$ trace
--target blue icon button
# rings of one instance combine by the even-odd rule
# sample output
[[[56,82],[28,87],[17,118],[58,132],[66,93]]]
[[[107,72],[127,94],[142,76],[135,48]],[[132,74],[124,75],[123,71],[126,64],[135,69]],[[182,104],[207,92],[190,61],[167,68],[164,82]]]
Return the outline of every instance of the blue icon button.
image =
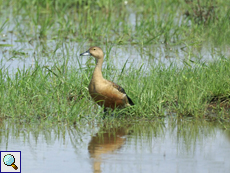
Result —
[[[3,160],[4,164],[8,166],[12,166],[16,171],[18,168],[14,163],[15,163],[15,159],[13,155],[9,154],[5,155]]]

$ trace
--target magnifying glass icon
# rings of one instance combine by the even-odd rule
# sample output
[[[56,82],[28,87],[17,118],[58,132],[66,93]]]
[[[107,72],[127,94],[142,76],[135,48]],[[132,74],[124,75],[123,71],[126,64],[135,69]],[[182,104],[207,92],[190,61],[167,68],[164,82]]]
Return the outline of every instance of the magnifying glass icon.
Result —
[[[8,166],[12,166],[16,171],[18,168],[15,164],[15,159],[13,155],[9,154],[8,154],[4,156],[3,160],[4,164]]]

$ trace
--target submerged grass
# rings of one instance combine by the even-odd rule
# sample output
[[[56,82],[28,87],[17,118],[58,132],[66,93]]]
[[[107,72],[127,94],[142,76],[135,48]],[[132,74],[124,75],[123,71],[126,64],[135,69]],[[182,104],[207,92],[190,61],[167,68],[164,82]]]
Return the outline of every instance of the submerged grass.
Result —
[[[172,0],[166,2],[162,1],[149,0],[145,1],[137,0],[124,1],[120,0],[103,0],[97,1],[87,0],[89,1],[77,0],[72,1],[60,0],[53,1],[49,0],[21,0],[17,1],[13,0],[7,1],[0,0],[0,10],[8,14],[1,20],[2,26],[0,30],[10,24],[13,32],[23,39],[30,37],[34,38],[63,39],[69,39],[78,42],[84,40],[88,42],[100,43],[111,42],[115,44],[131,44],[146,45],[152,43],[164,42],[177,45],[189,40],[190,44],[199,41],[200,43],[212,41],[218,45],[223,43],[227,44],[230,42],[229,37],[229,15],[230,17],[229,1],[220,0],[214,1],[207,0],[203,1],[196,0],[192,1],[182,0],[178,1]]]
[[[198,141],[202,141],[207,137],[216,136],[216,133],[223,127],[214,122],[211,123],[203,120],[193,120],[177,118],[160,119],[156,119],[153,121],[136,121],[136,123],[131,122],[129,118],[127,121],[111,120],[113,121],[108,120],[102,121],[96,125],[85,121],[78,122],[74,124],[70,123],[56,122],[47,123],[47,121],[43,122],[37,121],[30,123],[23,123],[23,120],[15,120],[9,119],[0,121],[0,128],[6,130],[2,130],[0,141],[2,147],[8,148],[12,140],[14,141],[18,138],[23,138],[26,143],[37,145],[42,138],[42,143],[50,144],[52,145],[57,139],[64,143],[70,139],[71,141],[71,145],[77,150],[82,150],[82,148],[88,145],[88,149],[94,149],[89,146],[93,141],[103,145],[105,139],[111,139],[112,141],[118,138],[123,138],[124,141],[113,142],[112,145],[122,146],[126,143],[130,144],[132,141],[132,145],[139,143],[141,144],[148,143],[152,149],[153,138],[155,142],[157,139],[168,140],[178,140],[178,147],[186,149],[186,151],[192,151]],[[223,131],[221,130],[229,139],[229,130]],[[225,123],[226,127],[229,129],[229,123]],[[143,145],[135,145],[137,148]],[[88,141],[89,137],[91,138],[91,142]],[[111,151],[114,147],[111,146]]]

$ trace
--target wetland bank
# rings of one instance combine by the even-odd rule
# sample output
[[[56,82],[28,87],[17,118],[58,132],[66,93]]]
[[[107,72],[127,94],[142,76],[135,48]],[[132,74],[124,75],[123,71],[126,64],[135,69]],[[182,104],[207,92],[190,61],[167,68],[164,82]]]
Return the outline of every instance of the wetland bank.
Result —
[[[144,1],[136,0],[128,1],[116,0],[112,1],[102,0],[95,1],[69,0],[32,0],[17,0],[0,1],[1,16],[0,21],[0,86],[1,150],[22,150],[31,160],[31,164],[44,165],[45,161],[36,162],[37,159],[51,159],[50,148],[57,150],[56,158],[72,153],[72,164],[76,162],[78,168],[85,172],[109,172],[113,167],[115,172],[128,172],[137,162],[136,172],[151,172],[151,170],[166,172],[171,169],[175,172],[184,172],[185,168],[178,163],[182,162],[190,168],[191,172],[229,172],[228,158],[224,153],[229,153],[229,110],[230,76],[230,55],[229,50],[230,36],[230,14],[229,1],[218,0],[214,1],[179,1],[171,0],[166,2],[149,0]],[[115,82],[123,87],[136,106],[122,110],[114,110],[114,117],[108,116],[103,120],[103,109],[99,107],[91,100],[87,89],[95,64],[94,58],[79,57],[79,54],[94,45],[101,47],[105,53],[105,60],[103,66],[103,77]],[[51,163],[65,165],[66,160],[62,158]],[[41,168],[44,172],[56,170],[48,165]],[[23,166],[29,172],[33,167]],[[205,146],[210,146],[208,154]],[[216,146],[216,152],[210,145]],[[170,159],[177,160],[170,164]]]

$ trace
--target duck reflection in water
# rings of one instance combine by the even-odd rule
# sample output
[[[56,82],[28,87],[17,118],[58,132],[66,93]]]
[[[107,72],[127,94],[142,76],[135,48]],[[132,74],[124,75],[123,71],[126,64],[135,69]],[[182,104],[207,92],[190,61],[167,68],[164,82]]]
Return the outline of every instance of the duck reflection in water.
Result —
[[[129,133],[128,127],[122,127],[110,128],[106,128],[104,125],[95,136],[93,136],[89,144],[88,149],[89,153],[91,158],[93,158],[93,165],[94,173],[100,173],[101,171],[101,164],[105,161],[102,159],[102,155],[105,154],[109,154],[121,148],[124,144],[126,140],[126,135],[130,134]]]

